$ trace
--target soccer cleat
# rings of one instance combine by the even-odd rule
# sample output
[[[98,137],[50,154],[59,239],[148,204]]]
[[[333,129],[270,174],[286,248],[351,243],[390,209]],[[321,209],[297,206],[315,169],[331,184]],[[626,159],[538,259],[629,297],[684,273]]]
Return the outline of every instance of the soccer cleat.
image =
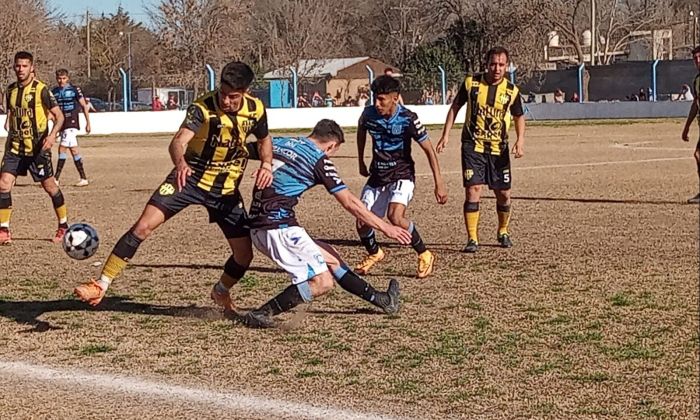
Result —
[[[216,285],[212,288],[211,294],[211,298],[215,304],[221,307],[225,310],[234,311],[234,307],[231,298],[230,294],[228,291],[225,293],[221,293],[217,290]]]
[[[400,308],[400,286],[398,281],[391,278],[386,294],[389,300],[386,304],[380,306],[385,313],[389,315],[394,315],[398,313]]]
[[[363,275],[367,274],[372,267],[376,264],[381,261],[385,258],[385,253],[380,247],[376,254],[369,254],[356,266],[355,271],[358,274]]]
[[[476,253],[479,247],[477,242],[470,238],[467,244],[463,249],[462,252],[469,253]]]
[[[271,316],[265,312],[257,310],[252,310],[254,311],[250,311],[243,316],[241,322],[246,326],[250,328],[271,328],[275,327],[275,323]]]
[[[12,243],[11,234],[9,228],[5,227],[0,227],[0,245],[8,245]]]
[[[430,275],[433,271],[434,263],[436,259],[435,255],[431,251],[427,250],[418,256],[418,261],[417,278],[421,279],[425,278]]]
[[[513,244],[508,233],[503,233],[505,234],[500,234],[496,237],[499,243],[501,248],[510,248],[514,245]]]
[[[56,232],[54,237],[52,238],[52,242],[55,243],[60,243],[63,239],[64,236],[68,229],[67,225],[63,226],[59,226]]]
[[[75,184],[76,187],[82,187],[87,186],[89,185],[89,181],[86,179],[80,179],[78,183]]]
[[[700,194],[697,195],[693,197],[688,199],[687,202],[689,204],[696,204],[700,203]]]
[[[105,295],[106,291],[102,289],[98,283],[94,279],[89,282],[79,286],[74,289],[74,295],[84,302],[85,302],[92,306],[97,306],[101,302]]]

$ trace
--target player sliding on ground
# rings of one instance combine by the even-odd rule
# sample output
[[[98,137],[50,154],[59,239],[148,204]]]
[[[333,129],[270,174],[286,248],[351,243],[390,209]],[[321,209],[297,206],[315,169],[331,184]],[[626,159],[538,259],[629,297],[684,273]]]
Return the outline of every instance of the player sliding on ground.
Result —
[[[361,200],[372,213],[381,218],[387,215],[391,224],[407,229],[412,235],[411,245],[418,255],[417,278],[424,278],[432,273],[436,256],[427,249],[414,223],[406,217],[407,207],[412,198],[415,186],[415,165],[411,155],[411,142],[416,141],[425,153],[430,165],[435,185],[435,198],[439,204],[445,204],[447,200],[447,192],[442,178],[436,153],[425,129],[419,120],[417,115],[399,103],[400,91],[400,84],[398,80],[388,75],[382,75],[372,82],[371,88],[375,98],[375,103],[365,108],[358,123],[357,142],[360,175],[370,177],[362,191]],[[385,258],[385,253],[377,243],[374,230],[358,219],[357,225],[358,233],[368,254],[356,268],[358,273],[365,274],[376,264]],[[372,136],[373,156],[369,171],[364,160],[364,152],[367,132]]]
[[[379,230],[389,237],[405,245],[411,243],[411,235],[403,228],[390,225],[367,210],[361,201],[350,192],[339,176],[333,163],[330,159],[344,141],[343,131],[333,120],[321,120],[308,137],[273,139],[273,163],[274,179],[271,186],[262,189],[256,186],[250,212],[251,239],[256,248],[271,259],[289,274],[292,284],[274,298],[259,308],[249,312],[243,318],[244,323],[250,327],[265,328],[276,325],[272,317],[329,292],[334,287],[334,278],[342,288],[391,314],[399,310],[399,283],[392,279],[387,292],[378,291],[351,270],[331,246],[320,241],[314,241],[298,223],[294,210],[302,194],[316,185],[323,185],[347,211],[367,225]]]
[[[266,188],[272,181],[272,150],[265,109],[261,101],[248,95],[247,90],[254,78],[253,71],[245,63],[231,62],[222,71],[220,88],[199,98],[188,108],[186,118],[170,143],[169,152],[175,167],[163,183],[153,194],[137,222],[118,242],[104,265],[100,278],[77,287],[75,293],[78,298],[94,306],[100,303],[113,279],[119,275],[134,255],[142,242],[163,223],[190,205],[202,205],[207,209],[210,222],[217,223],[227,239],[233,253],[224,266],[224,272],[212,291],[212,299],[219,305],[232,309],[229,290],[245,273],[253,258],[249,232],[245,224],[246,214],[238,188],[248,161],[248,150],[245,145],[246,137],[252,133],[258,140],[258,151],[262,164],[255,174],[257,188]]]

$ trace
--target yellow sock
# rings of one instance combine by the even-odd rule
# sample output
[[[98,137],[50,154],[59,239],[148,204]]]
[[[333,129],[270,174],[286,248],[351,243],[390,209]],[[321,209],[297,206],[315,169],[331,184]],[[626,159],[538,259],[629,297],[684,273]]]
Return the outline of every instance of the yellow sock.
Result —
[[[497,205],[498,223],[499,221],[498,231],[498,235],[508,234],[508,228],[510,216],[510,205]]]
[[[115,278],[120,275],[126,266],[127,265],[127,261],[113,254],[111,254],[108,258],[102,271],[101,276],[101,281],[107,281],[111,282]]]
[[[10,192],[0,193],[0,227],[5,227],[9,228],[9,226],[12,210],[12,201]]]
[[[12,209],[10,208],[6,208],[4,209],[0,209],[0,227],[9,227],[10,220],[11,218]]]
[[[479,212],[479,202],[475,203],[465,202],[464,207],[464,213],[465,223],[469,239],[474,241],[478,244],[478,234]]]
[[[63,205],[58,207],[54,209],[59,222],[59,224],[63,224],[67,223],[67,208],[65,204]]]

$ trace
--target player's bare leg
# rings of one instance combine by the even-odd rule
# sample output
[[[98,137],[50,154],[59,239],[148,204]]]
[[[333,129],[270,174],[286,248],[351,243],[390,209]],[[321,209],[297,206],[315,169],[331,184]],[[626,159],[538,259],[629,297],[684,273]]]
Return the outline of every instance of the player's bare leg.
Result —
[[[253,257],[252,244],[249,236],[238,238],[229,238],[228,240],[232,253],[224,265],[224,271],[221,276],[219,281],[214,286],[211,292],[211,297],[214,302],[225,310],[231,311],[235,310],[230,294],[230,289],[242,278],[252,262]]]
[[[467,245],[463,248],[463,252],[472,253],[477,252],[479,243],[478,236],[479,212],[480,199],[482,187],[482,185],[473,185],[465,187],[465,200],[463,208],[465,224],[468,236],[468,240]]]
[[[699,186],[700,184],[700,141],[698,144],[699,147],[696,147],[694,154],[694,157],[696,161],[698,177],[699,177]],[[700,203],[700,193],[686,201],[690,204],[696,204]]]
[[[433,272],[434,265],[436,257],[432,252],[427,249],[414,223],[405,216],[407,207],[404,204],[391,202],[389,206],[387,215],[390,222],[395,226],[399,226],[407,230],[412,236],[411,245],[418,255],[418,260],[417,277],[420,279],[427,277]]]
[[[112,252],[104,264],[100,278],[81,285],[75,288],[74,293],[78,298],[93,306],[99,305],[114,278],[121,274],[128,262],[135,254],[141,243],[146,239],[161,225],[165,222],[165,214],[155,206],[148,204],[137,221],[129,231],[122,236],[113,249]]]
[[[53,237],[52,242],[57,243],[61,242],[65,233],[68,229],[67,216],[67,209],[64,197],[54,177],[53,176],[42,181],[41,182],[42,187],[47,193],[52,200],[52,204],[58,220],[58,227],[54,237]]]
[[[508,229],[511,212],[511,189],[505,190],[494,190],[496,198],[497,204],[498,224],[499,222],[498,229],[497,240],[502,248],[510,248],[513,246]]]
[[[0,175],[0,245],[9,245],[11,241],[10,222],[12,210],[12,205],[11,190],[14,185],[16,177],[12,174],[8,172],[2,172]]]
[[[83,187],[89,185],[89,182],[86,176],[83,163],[82,156],[81,158],[79,147],[75,146],[70,148],[70,151],[75,165],[80,177],[79,181],[75,186],[79,187]]]

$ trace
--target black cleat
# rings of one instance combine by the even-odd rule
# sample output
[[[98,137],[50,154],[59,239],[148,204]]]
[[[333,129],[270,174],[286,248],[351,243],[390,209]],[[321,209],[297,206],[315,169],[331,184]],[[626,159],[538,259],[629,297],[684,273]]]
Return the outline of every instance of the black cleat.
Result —
[[[262,311],[257,310],[253,310],[248,312],[242,317],[241,322],[246,326],[250,328],[271,328],[275,327],[275,323],[271,316],[266,313]]]
[[[479,247],[477,242],[472,239],[470,239],[467,244],[463,249],[462,252],[467,253],[476,253]]]
[[[380,307],[386,314],[390,315],[394,315],[398,313],[400,308],[400,286],[398,281],[394,279],[391,279],[386,293],[388,297],[388,302]]]
[[[499,234],[497,238],[501,248],[510,248],[514,245],[513,244],[510,238],[509,234],[505,233],[506,234]]]

